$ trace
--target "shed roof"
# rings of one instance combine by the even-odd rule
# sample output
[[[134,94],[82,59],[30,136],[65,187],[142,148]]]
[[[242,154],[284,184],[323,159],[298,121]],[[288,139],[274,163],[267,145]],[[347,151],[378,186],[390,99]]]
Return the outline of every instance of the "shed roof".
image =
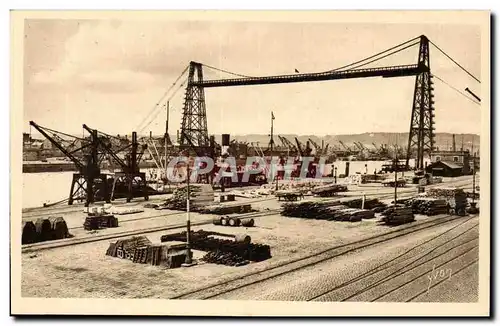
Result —
[[[443,161],[438,161],[431,164],[430,167],[434,167],[432,166],[442,164],[444,165],[451,169],[462,169],[462,166],[449,162]]]

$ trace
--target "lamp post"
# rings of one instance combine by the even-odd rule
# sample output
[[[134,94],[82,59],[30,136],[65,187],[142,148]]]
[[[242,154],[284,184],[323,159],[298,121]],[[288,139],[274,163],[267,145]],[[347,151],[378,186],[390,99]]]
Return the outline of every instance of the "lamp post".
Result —
[[[335,165],[334,170],[334,181],[336,185],[337,183],[337,168]]]

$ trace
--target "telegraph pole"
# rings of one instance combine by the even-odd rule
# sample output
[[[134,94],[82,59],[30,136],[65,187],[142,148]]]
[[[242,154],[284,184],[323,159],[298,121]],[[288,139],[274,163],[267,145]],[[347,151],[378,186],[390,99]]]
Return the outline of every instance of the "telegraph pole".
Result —
[[[167,145],[169,137],[168,131],[169,132],[168,128],[169,122],[169,101],[167,101],[166,110],[166,122],[165,141],[165,146],[164,144],[165,150],[165,176],[167,176],[167,151],[168,145]]]
[[[271,112],[271,124],[270,143],[270,156],[271,162],[272,164],[273,152],[274,144],[273,133],[274,127],[274,120],[275,118],[273,112]],[[275,172],[276,184],[276,192],[279,188],[278,181],[278,169],[276,165],[276,171],[273,171],[273,169],[271,165],[271,170],[273,173],[274,174]]]
[[[394,168],[395,178],[394,195],[394,204],[396,207],[397,203],[397,177],[398,161],[397,148],[395,152]]]
[[[473,160],[473,189],[472,202],[471,204],[472,208],[475,208],[476,205],[475,200],[475,187],[476,189],[475,182],[475,175],[476,173],[475,168],[475,164],[476,156],[474,152],[474,143],[472,142]]]
[[[189,167],[190,163],[190,156],[188,153],[187,168],[187,187],[186,185],[187,190],[186,203],[186,225],[187,229],[186,238],[186,256],[185,263],[183,264],[186,268],[193,265],[191,248],[190,234],[191,230],[190,226],[190,171]]]

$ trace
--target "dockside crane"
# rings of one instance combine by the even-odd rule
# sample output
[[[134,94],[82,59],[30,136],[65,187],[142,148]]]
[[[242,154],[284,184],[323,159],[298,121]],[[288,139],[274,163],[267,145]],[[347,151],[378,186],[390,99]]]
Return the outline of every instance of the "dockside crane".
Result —
[[[311,155],[312,149],[310,146],[310,144],[308,140],[304,148],[301,143],[297,137],[295,137],[295,139],[297,146],[298,151],[301,157],[306,157]]]
[[[310,138],[308,138],[308,139],[310,143],[314,147],[315,151],[316,156],[317,155],[321,155],[322,153],[322,148],[315,142]]]
[[[143,156],[145,151],[148,147],[146,143],[139,144],[136,132],[132,132],[132,138],[131,142],[123,147],[118,148],[114,147],[112,139],[115,137],[91,128],[84,123],[82,127],[90,133],[96,133],[99,148],[106,153],[111,156],[112,160],[119,165],[121,171],[113,173],[113,183],[110,196],[110,200],[115,199],[115,193],[117,185],[125,187],[126,197],[127,203],[136,197],[144,197],[145,201],[149,199],[149,194],[146,181],[146,176],[144,172],[140,172],[139,164]],[[118,154],[123,154],[123,158]]]
[[[284,136],[280,136],[280,139],[294,154],[298,154],[299,152],[295,144],[294,144],[289,140],[285,137]]]
[[[339,141],[339,142],[342,146],[348,155],[351,155],[352,153],[352,152],[351,148],[346,145],[345,143],[340,140]]]
[[[85,200],[86,207],[98,200],[103,200],[110,201],[107,180],[107,175],[102,173],[100,167],[105,155],[102,151],[99,151],[99,143],[97,131],[91,131],[89,138],[80,138],[41,126],[31,120],[29,124],[33,127],[55,146],[59,151],[73,162],[78,172],[73,174],[68,200],[68,204],[72,205],[75,200]],[[69,137],[83,144],[75,149],[70,149],[61,142],[61,136]]]

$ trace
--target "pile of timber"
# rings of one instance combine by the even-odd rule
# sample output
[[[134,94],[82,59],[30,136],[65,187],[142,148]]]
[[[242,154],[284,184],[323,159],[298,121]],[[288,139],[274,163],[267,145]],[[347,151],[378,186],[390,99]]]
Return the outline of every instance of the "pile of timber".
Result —
[[[445,199],[448,203],[450,207],[454,209],[455,213],[459,215],[464,215],[466,211],[467,205],[468,207],[467,195],[463,189],[457,188],[434,188],[430,189],[426,192],[426,196],[436,198]]]
[[[114,215],[108,214],[104,214],[102,215],[91,215],[87,216],[85,220],[83,225],[84,229],[89,231],[94,230],[96,230],[104,228],[111,228],[118,227],[118,220]]]
[[[168,198],[162,206],[161,204],[161,208],[167,209],[178,210],[187,210],[187,187],[183,187],[175,190],[172,197]],[[189,189],[190,199],[198,192],[200,191],[200,188],[195,186],[190,186]],[[190,207],[190,211],[196,211],[196,207]]]
[[[121,215],[134,214],[144,212],[144,210],[143,209],[135,208],[113,208],[109,210],[109,214],[110,213],[114,215]]]
[[[198,213],[205,214],[215,214],[219,215],[236,214],[247,213],[252,212],[252,209],[251,204],[243,204],[239,205],[212,205],[199,209]]]
[[[281,215],[290,217],[311,218],[315,218],[322,219],[322,216],[327,212],[329,208],[340,205],[340,201],[326,202],[305,201],[298,203],[286,203],[282,205]]]
[[[214,251],[210,251],[203,256],[201,260],[206,262],[211,263],[229,266],[241,266],[246,265],[250,263],[250,261],[237,254],[231,252],[227,252],[216,250]]]
[[[411,207],[397,206],[387,208],[382,214],[382,221],[389,225],[399,225],[408,223],[413,222],[415,218]]]
[[[387,206],[385,203],[381,202],[377,199],[376,198],[374,199],[365,199],[364,204],[364,209],[374,210],[376,212],[382,212]],[[343,204],[350,208],[362,208],[363,204],[363,200],[361,199],[354,199],[347,201],[343,202]]]
[[[364,219],[370,219],[375,217],[374,212],[370,210],[366,209],[351,208],[341,204],[338,202],[314,202],[292,203],[284,204],[281,213],[283,216],[313,219],[317,219],[333,221],[343,221],[358,222]]]
[[[177,246],[177,248],[171,247],[164,244],[153,244],[146,236],[139,236],[123,240],[119,240],[110,244],[106,252],[107,256],[115,257],[129,260],[135,263],[146,264],[157,266],[163,266],[169,268],[175,268],[179,267],[184,263],[186,258],[185,249],[185,245]]]
[[[472,198],[470,199],[478,200],[480,199],[480,195],[479,192],[466,192],[467,199],[468,198]]]
[[[327,184],[329,185],[324,185],[316,187],[311,190],[312,194],[321,197],[330,197],[334,196],[338,193],[340,192],[344,192],[348,191],[348,190],[347,186],[343,185],[335,184]]]
[[[62,239],[71,237],[66,223],[63,217],[50,217],[48,218],[39,218],[34,221],[30,220],[23,221],[22,230],[22,244],[29,244],[46,241]]]
[[[251,243],[248,235],[241,241],[222,239],[211,236],[220,234],[201,230],[190,233],[190,244],[192,249],[209,252],[201,259],[203,260],[212,263],[234,266],[238,266],[246,264],[251,261],[259,262],[271,258],[270,246],[266,245]],[[161,242],[176,241],[186,242],[186,232],[165,235],[161,236]]]
[[[330,220],[339,221],[358,222],[364,219],[371,219],[375,217],[375,213],[371,210],[364,209],[348,208],[340,209],[332,211],[332,215],[327,219]]]
[[[209,185],[189,185],[190,211],[200,211],[208,205],[213,204],[214,200],[214,195],[213,188]],[[188,198],[187,186],[183,186],[176,189],[173,194],[170,198],[166,200],[164,204],[156,208],[158,209],[187,210],[187,196]]]
[[[440,214],[445,214],[449,213],[450,207],[447,201],[443,199],[432,198],[422,197],[416,197],[406,201],[405,205],[411,208],[414,214],[421,214],[429,216],[432,216]]]

